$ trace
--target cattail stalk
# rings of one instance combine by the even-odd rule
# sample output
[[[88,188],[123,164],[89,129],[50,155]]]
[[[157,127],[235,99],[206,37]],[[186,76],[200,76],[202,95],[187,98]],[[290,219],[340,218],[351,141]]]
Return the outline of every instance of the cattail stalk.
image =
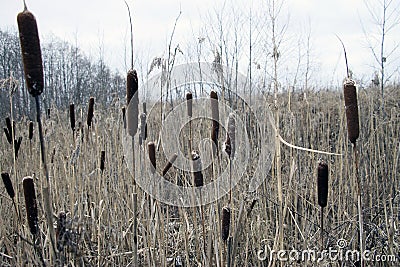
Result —
[[[317,178],[318,201],[318,203],[321,208],[321,243],[322,247],[324,243],[323,240],[323,230],[324,232],[323,215],[324,209],[327,205],[328,191],[328,180],[329,172],[327,163],[325,161],[321,160],[318,165],[317,172],[318,173]]]
[[[51,199],[49,187],[50,185],[49,176],[46,161],[46,157],[41,120],[41,117],[39,97],[42,92],[44,87],[43,68],[39,38],[36,20],[34,16],[25,6],[24,11],[19,13],[17,16],[18,27],[19,33],[21,50],[23,62],[25,79],[29,93],[35,98],[39,136],[41,147],[41,157],[44,171],[46,178],[43,194],[47,196],[45,203],[47,213],[46,216],[49,229],[52,248],[53,258],[56,259],[55,233],[54,232],[52,216]]]
[[[364,251],[363,238],[363,225],[362,202],[362,181],[359,176],[358,165],[358,154],[356,145],[356,141],[359,136],[359,119],[357,97],[357,92],[355,82],[348,77],[345,81],[343,85],[345,105],[347,125],[348,135],[349,141],[353,144],[354,162],[354,171],[357,184],[357,194],[359,225],[359,231],[360,251],[361,255]],[[363,267],[363,260],[361,257],[361,264]]]

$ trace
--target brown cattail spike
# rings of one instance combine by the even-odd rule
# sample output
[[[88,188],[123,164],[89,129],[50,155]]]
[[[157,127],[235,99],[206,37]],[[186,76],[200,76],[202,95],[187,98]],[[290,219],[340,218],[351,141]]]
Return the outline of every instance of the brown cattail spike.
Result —
[[[7,140],[9,144],[12,144],[12,140],[13,138],[12,133],[13,135],[12,130],[13,132],[11,121],[9,117],[8,117],[4,120],[6,120],[6,128],[4,128],[4,132],[6,136]]]
[[[15,194],[11,180],[9,174],[6,172],[2,173],[1,172],[1,176],[5,187],[7,192],[10,197],[10,198],[14,198]]]
[[[318,204],[323,208],[327,206],[328,190],[328,177],[329,173],[328,166],[326,162],[322,160],[320,160],[318,166],[317,188],[318,192]]]
[[[122,107],[122,116],[124,129],[126,129],[126,108],[124,107]]]
[[[151,172],[154,174],[156,170],[156,151],[154,142],[149,142],[148,145],[148,154],[151,165]]]
[[[66,216],[65,212],[60,212],[57,219],[56,239],[57,241],[57,248],[59,251],[63,251],[64,247],[68,240],[68,235],[66,231]]]
[[[142,142],[146,140],[147,138],[147,130],[146,121],[147,117],[146,113],[142,113],[140,116],[140,122],[141,120],[140,129],[140,135],[139,142],[141,146]]]
[[[198,152],[196,151],[192,151],[191,155],[192,159],[192,161],[193,167],[192,165],[193,174],[194,186],[196,187],[200,187],[204,185],[204,181],[202,171],[202,164],[200,156]]]
[[[211,101],[212,121],[212,127],[211,138],[215,146],[215,147],[213,150],[214,154],[216,152],[216,148],[218,147],[219,124],[219,111],[218,96],[216,92],[215,91],[211,91],[210,95]]]
[[[229,236],[230,220],[230,208],[228,207],[223,207],[222,212],[221,232],[221,236],[223,241],[227,241],[227,240]]]
[[[70,126],[72,131],[74,132],[75,130],[75,111],[74,104],[70,104],[69,108],[70,120]]]
[[[42,57],[41,54],[40,42],[39,37],[36,20],[33,14],[26,9],[17,15],[17,20],[19,32],[21,50],[24,68],[25,79],[29,93],[34,97],[39,95],[42,93],[44,86]]]
[[[344,90],[344,95],[345,105],[348,133],[348,137],[351,143],[355,144],[356,141],[359,136],[359,117],[358,112],[357,93],[355,83],[354,81],[350,79],[346,79],[343,86]]]
[[[178,155],[176,154],[174,154],[169,160],[167,164],[166,165],[163,170],[162,175],[165,176],[166,174],[172,166],[175,161],[176,160]]]
[[[136,70],[129,70],[127,74],[126,94],[127,100],[127,122],[128,132],[132,137],[136,134],[138,127],[138,117],[139,113],[138,108],[139,101],[138,92],[138,79]]]
[[[23,180],[23,185],[25,201],[27,217],[29,227],[32,235],[36,235],[37,234],[38,222],[38,213],[36,200],[36,196],[33,178],[31,177],[25,177]]]
[[[235,118],[233,113],[229,114],[227,125],[227,132],[225,144],[225,150],[228,155],[230,159],[233,159],[235,154],[236,146],[236,127]]]
[[[90,97],[89,102],[88,109],[87,122],[87,126],[90,128],[92,126],[92,122],[94,114],[94,97]]]
[[[29,140],[32,140],[33,136],[33,123],[31,120],[29,124],[28,136]]]
[[[188,92],[186,95],[187,105],[187,113],[188,117],[192,117],[192,103],[193,99],[192,101],[193,98],[192,93]]]
[[[103,172],[105,168],[105,151],[101,151],[100,166],[100,170]]]

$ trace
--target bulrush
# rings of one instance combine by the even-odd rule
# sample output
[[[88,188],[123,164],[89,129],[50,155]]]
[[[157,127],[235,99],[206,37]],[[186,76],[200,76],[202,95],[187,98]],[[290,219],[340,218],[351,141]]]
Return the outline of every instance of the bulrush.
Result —
[[[28,137],[30,141],[32,140],[33,136],[33,123],[31,120],[29,123],[28,133]]]
[[[151,170],[152,174],[154,174],[156,170],[156,151],[154,142],[149,142],[148,145],[148,154],[151,165]]]
[[[15,194],[13,186],[10,178],[9,173],[5,172],[4,171],[1,175],[4,185],[9,196],[13,199],[15,196]]]
[[[165,167],[164,168],[162,172],[162,175],[165,176],[166,174],[172,166],[175,161],[176,160],[178,155],[175,153],[169,160]]]
[[[230,208],[226,206],[224,208],[223,206],[222,213],[221,230],[221,236],[223,241],[227,241],[228,237],[229,237],[230,219]]]
[[[28,176],[28,177],[23,178],[23,185],[25,201],[25,202],[28,224],[32,235],[36,235],[38,230],[38,213],[36,200],[36,196],[33,178]]]
[[[4,128],[4,132],[6,136],[7,140],[9,144],[12,144],[12,137],[13,139],[12,133],[12,129],[13,131],[11,121],[9,117],[8,117],[4,120],[6,120],[6,128]]]
[[[147,130],[146,121],[147,117],[146,113],[143,112],[140,116],[140,129],[139,144],[142,145],[142,144],[147,138]]]
[[[200,156],[197,151],[192,151],[191,155],[192,161],[192,166],[193,176],[194,186],[196,187],[200,187],[204,185],[204,181],[202,171],[202,164]]]
[[[35,17],[25,6],[24,11],[19,13],[17,16],[17,20],[19,33],[20,43],[22,55],[24,69],[24,73],[27,86],[29,92],[33,97],[40,95],[42,92],[44,87],[43,70],[42,58],[41,53],[40,43],[37,25]]]
[[[230,159],[233,159],[235,154],[236,146],[236,133],[235,118],[233,113],[230,113],[228,118],[227,127],[227,132],[225,144],[225,151],[228,155]]]
[[[127,76],[126,91],[127,103],[127,122],[128,132],[132,137],[136,134],[138,127],[138,113],[139,115],[138,106],[139,102],[138,93],[138,79],[136,70],[130,70],[128,71]]]
[[[328,166],[326,162],[322,160],[320,160],[318,164],[317,188],[318,192],[318,204],[323,208],[327,206],[328,190],[328,177],[329,173]]]
[[[344,95],[346,115],[347,123],[348,137],[351,143],[355,144],[357,139],[359,136],[359,117],[358,112],[357,93],[355,83],[352,79],[346,79],[343,86],[344,91]]]
[[[186,94],[187,106],[187,113],[188,117],[192,117],[192,102],[193,97],[191,92],[189,92]]]
[[[218,147],[219,124],[219,109],[218,96],[216,92],[215,91],[211,91],[210,95],[211,103],[211,107],[212,115],[211,113],[212,123],[211,139],[213,142],[215,146],[214,150],[213,148],[214,155]]]
[[[87,125],[90,129],[92,126],[92,122],[94,114],[94,104],[95,102],[94,97],[90,97],[88,107],[87,124]]]
[[[105,168],[105,151],[103,151],[105,150],[101,151],[100,166],[101,173],[102,172],[103,172]]]
[[[58,216],[57,221],[56,238],[57,244],[57,248],[59,251],[63,251],[64,247],[68,240],[68,236],[66,226],[66,216],[65,212],[61,211]]]
[[[74,104],[70,104],[69,108],[70,122],[70,126],[72,131],[74,132],[75,130],[75,109]]]

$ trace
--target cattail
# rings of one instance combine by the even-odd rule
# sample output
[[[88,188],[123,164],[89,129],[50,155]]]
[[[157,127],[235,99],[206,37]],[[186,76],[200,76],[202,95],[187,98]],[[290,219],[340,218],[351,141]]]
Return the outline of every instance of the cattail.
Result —
[[[165,175],[169,170],[170,169],[177,158],[178,155],[175,153],[169,160],[165,167],[164,168],[162,172],[162,175],[165,176]]]
[[[9,173],[5,172],[4,171],[1,175],[4,185],[9,196],[13,199],[15,195],[14,189],[10,178]]]
[[[318,176],[317,180],[318,198],[318,204],[323,208],[327,206],[328,188],[328,176],[329,172],[328,170],[328,166],[326,162],[322,160],[320,160],[318,166]]]
[[[197,151],[192,151],[191,155],[192,159],[192,166],[193,174],[194,186],[196,187],[200,187],[204,185],[202,170],[202,164],[200,156]]]
[[[57,220],[57,227],[56,232],[57,248],[60,252],[61,251],[63,250],[64,246],[67,242],[67,238],[68,236],[66,230],[66,215],[63,211],[59,213]]]
[[[51,110],[49,107],[47,110],[47,116],[49,120],[51,116]]]
[[[8,117],[5,119],[6,123],[6,128],[4,128],[4,132],[6,136],[7,140],[10,143],[8,144],[12,144],[12,130],[13,132],[11,121],[9,117]]]
[[[146,121],[147,117],[146,113],[142,113],[140,117],[141,122],[140,127],[140,139],[140,146],[144,140],[145,141],[147,138],[147,128]]]
[[[14,150],[16,160],[18,158],[18,154],[22,140],[22,137],[20,137],[14,141]]]
[[[69,108],[70,120],[70,126],[73,132],[75,131],[75,111],[74,104],[70,104]]]
[[[146,102],[144,102],[142,103],[143,109],[143,113],[147,114],[147,107]]]
[[[152,174],[154,174],[156,170],[156,151],[154,142],[149,142],[148,145],[148,154],[151,165],[151,170]]]
[[[25,78],[28,90],[30,94],[34,97],[39,95],[42,93],[44,86],[43,72],[43,68],[41,52],[40,43],[36,20],[33,14],[26,9],[25,7],[24,11],[18,14],[17,18],[22,56],[23,61]]]
[[[100,170],[103,172],[105,168],[105,151],[103,151],[105,150],[101,151],[100,167]]]
[[[122,107],[122,116],[124,129],[126,129],[126,108],[124,107]]]
[[[343,86],[344,90],[344,95],[345,105],[348,133],[348,137],[351,143],[355,144],[356,141],[359,136],[359,120],[357,99],[357,95],[355,83],[354,81],[350,79],[346,79]]]
[[[230,219],[230,208],[225,206],[222,210],[222,217],[221,228],[222,226],[221,232],[221,236],[223,241],[227,241],[228,237],[229,237]]]
[[[188,117],[192,117],[192,101],[193,101],[192,99],[193,97],[191,92],[189,92],[186,94],[187,106],[187,113]]]
[[[128,132],[132,137],[136,134],[138,127],[138,106],[139,102],[138,93],[138,79],[136,70],[129,70],[127,74],[126,94],[127,100],[127,122]]]
[[[30,141],[31,141],[33,137],[33,123],[31,120],[29,124],[28,137]]]
[[[211,139],[215,145],[215,149],[213,149],[214,155],[216,151],[216,149],[218,146],[219,125],[219,111],[218,96],[216,92],[215,91],[211,91],[210,95],[211,101],[212,121],[212,126]]]
[[[235,145],[236,136],[235,127],[236,129],[235,122],[235,118],[233,113],[229,114],[227,125],[227,132],[225,144],[225,151],[228,155],[230,159],[233,159],[235,154],[236,144]]]
[[[38,222],[38,212],[37,207],[35,190],[33,178],[28,176],[23,179],[23,185],[25,201],[28,224],[32,235],[36,235],[37,234]]]
[[[92,122],[94,111],[94,97],[90,97],[89,101],[88,110],[87,120],[87,124],[89,128],[92,126]]]

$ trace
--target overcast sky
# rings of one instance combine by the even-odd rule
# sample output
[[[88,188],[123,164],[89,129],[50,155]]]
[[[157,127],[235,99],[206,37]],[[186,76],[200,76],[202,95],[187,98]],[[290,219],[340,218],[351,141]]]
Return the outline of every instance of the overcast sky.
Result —
[[[369,77],[374,72],[370,65],[374,64],[361,25],[360,18],[368,30],[372,32],[374,26],[362,0],[288,0],[282,15],[286,18],[289,13],[288,35],[298,32],[301,27],[311,29],[311,38],[315,64],[324,80],[328,77],[343,77],[345,72],[342,49],[334,34],[339,35],[345,43],[349,59],[350,66],[357,76]],[[125,71],[126,56],[124,50],[129,43],[129,28],[127,12],[124,0],[75,0],[63,1],[27,0],[28,9],[35,14],[38,22],[39,32],[44,41],[52,35],[73,43],[77,42],[78,46],[95,58],[99,55],[99,47],[104,47],[104,59],[114,69]],[[204,28],[208,14],[215,14],[215,10],[219,10],[225,1],[217,0],[179,0],[127,0],[132,9],[134,26],[135,52],[150,58],[161,56],[164,52],[176,18],[181,9],[182,14],[178,22],[175,35],[176,41],[190,39]],[[16,29],[16,16],[23,8],[23,1],[9,0],[1,0],[0,7],[0,26],[2,30],[13,27]],[[261,9],[260,1],[239,0],[231,1],[226,0],[225,6],[235,4],[244,8],[251,3],[256,11]],[[400,36],[400,26],[389,35],[388,42],[392,42],[390,36]],[[399,57],[400,49],[394,57]]]

